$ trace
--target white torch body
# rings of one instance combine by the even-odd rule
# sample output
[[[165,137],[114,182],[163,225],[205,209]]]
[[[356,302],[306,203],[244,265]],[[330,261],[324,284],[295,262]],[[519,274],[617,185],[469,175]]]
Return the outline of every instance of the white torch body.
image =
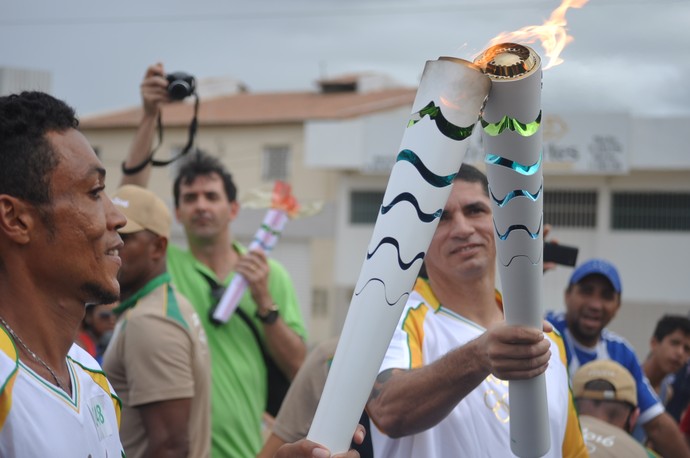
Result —
[[[461,59],[442,58],[426,63],[413,106],[411,118],[404,133],[397,159],[390,176],[379,213],[356,286],[323,393],[307,438],[330,448],[332,453],[340,453],[348,449],[359,418],[366,403],[388,346],[450,193],[453,179],[459,169],[469,144],[469,137],[490,87],[490,80],[474,65]]]
[[[542,287],[543,275],[543,183],[542,160],[541,99],[542,72],[539,56],[527,47],[506,42],[491,48],[475,60],[492,79],[492,87],[482,117],[482,134],[494,221],[499,273],[501,282],[506,322],[511,325],[520,325],[542,329],[543,311]],[[509,393],[511,448],[514,454],[523,458],[544,456],[550,449],[549,423],[545,373],[533,379],[509,382]]]

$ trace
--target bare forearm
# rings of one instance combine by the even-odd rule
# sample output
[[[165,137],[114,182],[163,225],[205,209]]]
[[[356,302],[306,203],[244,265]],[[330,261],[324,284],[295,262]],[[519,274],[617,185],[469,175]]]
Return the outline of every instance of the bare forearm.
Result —
[[[672,418],[666,412],[649,421],[644,425],[646,433],[653,445],[653,448],[663,456],[672,457],[690,457],[690,450],[678,426]]]
[[[266,338],[268,349],[272,356],[278,366],[289,379],[292,380],[304,361],[306,354],[306,346],[302,338],[289,327],[280,316],[275,323],[264,325],[264,331]]]
[[[156,115],[150,114],[144,114],[141,121],[132,143],[127,157],[124,163],[125,168],[132,168],[138,166],[148,159],[151,151],[153,138],[156,130],[157,123],[157,119]],[[149,181],[151,172],[151,164],[147,164],[142,170],[132,174],[123,174],[120,185],[131,184],[146,187]]]
[[[408,371],[402,370],[385,371],[379,375],[367,406],[367,410],[373,421],[388,435],[395,438],[417,433],[433,427],[446,417],[467,394],[474,390],[490,373],[479,364],[478,350],[476,340],[466,345],[452,351],[438,361],[426,366]]]
[[[148,444],[145,456],[149,458],[170,458],[187,457],[189,450],[189,422],[191,407],[191,398],[186,398],[152,403],[138,407],[142,419],[144,431],[148,440]]]

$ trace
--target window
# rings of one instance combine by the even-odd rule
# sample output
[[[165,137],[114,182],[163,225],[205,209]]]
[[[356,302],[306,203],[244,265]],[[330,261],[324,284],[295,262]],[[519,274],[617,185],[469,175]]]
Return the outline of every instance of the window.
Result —
[[[690,231],[690,193],[656,192],[613,192],[612,197],[612,229],[666,231]]]
[[[384,196],[384,191],[352,191],[350,195],[350,224],[375,224]]]
[[[289,145],[274,145],[272,146],[265,146],[263,152],[262,175],[262,180],[286,180],[289,174],[288,165],[289,167],[290,151]]]
[[[544,192],[544,223],[563,227],[592,228],[596,227],[597,204],[598,198],[597,191],[569,190],[552,190]]]

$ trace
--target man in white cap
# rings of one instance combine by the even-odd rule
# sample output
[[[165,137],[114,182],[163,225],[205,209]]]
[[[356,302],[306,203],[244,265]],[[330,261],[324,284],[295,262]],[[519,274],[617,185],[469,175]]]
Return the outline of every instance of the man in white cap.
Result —
[[[630,436],[639,415],[636,384],[632,376],[622,365],[610,360],[596,360],[582,366],[573,377],[573,392],[580,417],[584,439],[591,457],[613,457],[644,458],[656,455],[644,447]]]
[[[127,218],[127,224],[118,230],[125,244],[120,251],[122,266],[118,276],[121,289],[121,302],[114,312],[119,316],[117,326],[104,358],[104,368],[123,403],[121,437],[127,457],[161,456],[206,457],[210,456],[210,366],[205,334],[199,318],[190,303],[174,289],[166,269],[166,251],[172,220],[170,212],[164,202],[149,190],[133,185],[125,185],[118,189],[112,198],[114,204]]]

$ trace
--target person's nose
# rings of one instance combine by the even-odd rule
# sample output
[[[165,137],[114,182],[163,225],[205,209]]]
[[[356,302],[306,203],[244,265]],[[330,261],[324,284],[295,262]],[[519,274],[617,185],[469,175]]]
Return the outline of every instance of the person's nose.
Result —
[[[125,215],[114,205],[110,197],[106,197],[106,222],[108,229],[116,231],[121,228],[125,226],[127,222]]]
[[[472,235],[476,231],[470,220],[460,211],[456,211],[453,215],[452,223],[453,223],[451,232],[453,236],[458,238],[465,239]]]
[[[197,212],[204,212],[208,211],[210,205],[210,201],[205,197],[202,195],[197,198],[194,203],[194,210]]]
[[[587,302],[587,306],[590,308],[595,310],[600,311],[604,309],[604,301],[600,294],[599,294],[595,292],[595,293],[590,296],[588,301]]]

